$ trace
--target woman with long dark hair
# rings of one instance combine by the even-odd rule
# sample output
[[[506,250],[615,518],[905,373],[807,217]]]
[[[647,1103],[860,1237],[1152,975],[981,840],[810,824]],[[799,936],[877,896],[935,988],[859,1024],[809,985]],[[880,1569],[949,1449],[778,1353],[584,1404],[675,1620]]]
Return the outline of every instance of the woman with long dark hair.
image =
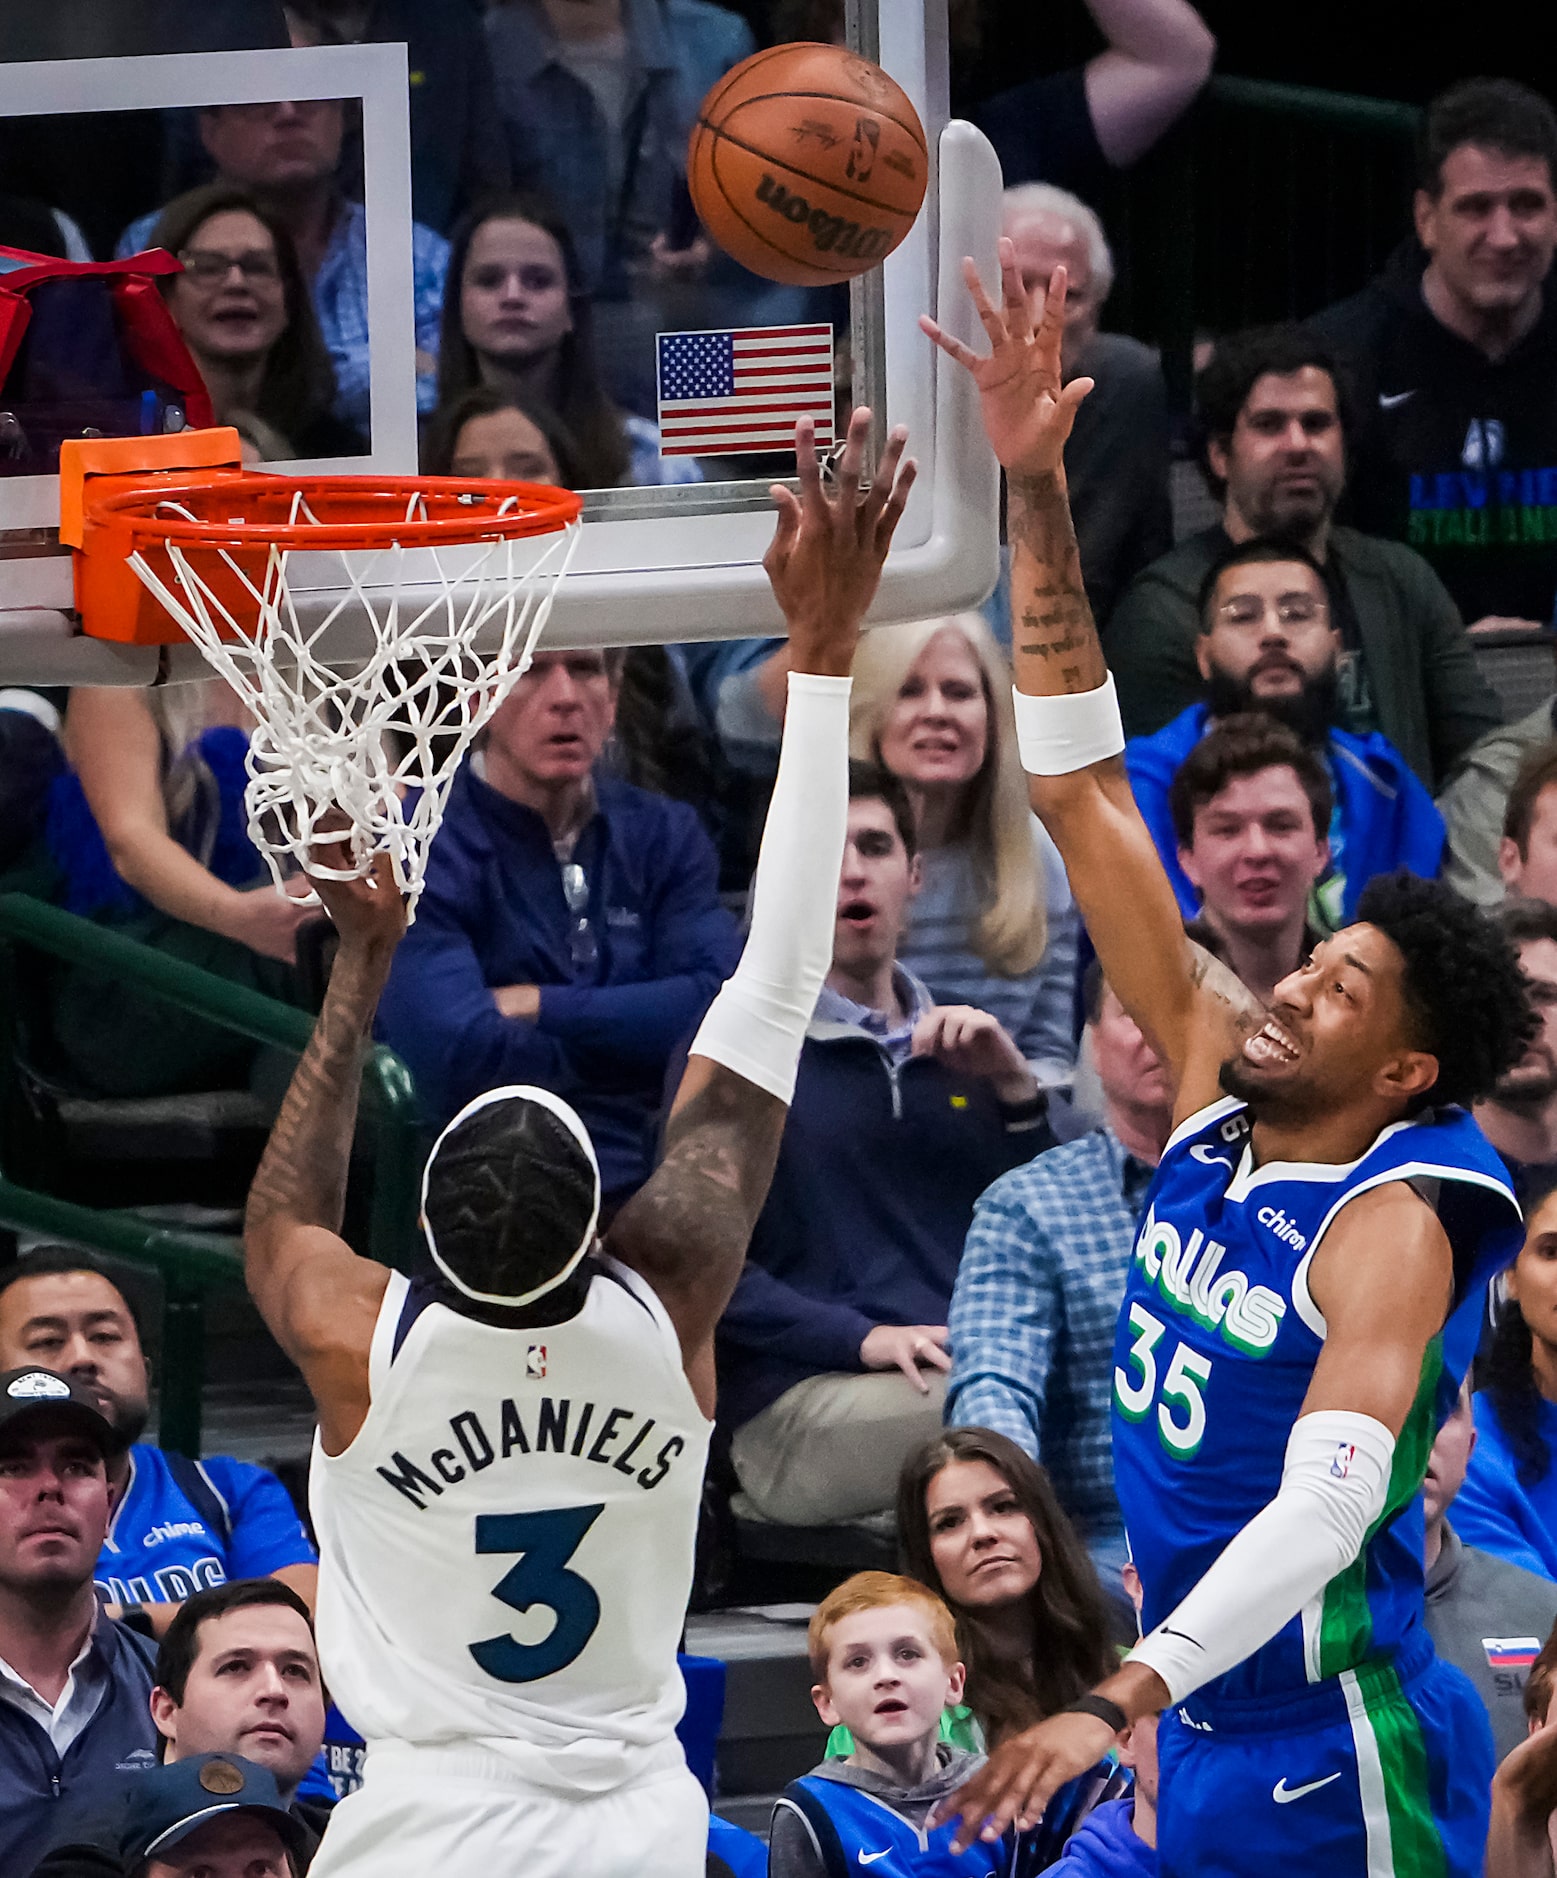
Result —
[[[336,378],[290,232],[244,189],[218,182],[188,191],[165,206],[148,236],[148,246],[165,248],[183,263],[183,273],[166,277],[161,289],[210,393],[218,424],[250,414],[281,435],[290,454],[304,458],[364,454],[364,438],[333,414]]]
[[[478,384],[495,387],[525,404],[537,403],[554,410],[579,450],[584,488],[697,481],[701,476],[691,459],[662,459],[657,430],[648,420],[622,413],[606,394],[596,358],[591,303],[583,288],[570,233],[564,219],[537,194],[517,192],[486,199],[461,220],[452,235],[439,351],[438,406],[449,406]]]
[[[1478,1367],[1474,1407],[1477,1437],[1462,1489],[1452,1505],[1452,1526],[1465,1543],[1509,1560],[1557,1581],[1557,1314],[1557,1193],[1554,1189],[1528,1216],[1524,1246],[1505,1280],[1505,1292],[1487,1352]]]
[[[942,1596],[954,1614],[967,1678],[965,1698],[991,1747],[1063,1708],[1117,1668],[1103,1593],[1085,1547],[1055,1496],[1046,1472],[1009,1438],[987,1428],[958,1428],[945,1430],[907,1463],[899,1480],[897,1523],[903,1570]]]

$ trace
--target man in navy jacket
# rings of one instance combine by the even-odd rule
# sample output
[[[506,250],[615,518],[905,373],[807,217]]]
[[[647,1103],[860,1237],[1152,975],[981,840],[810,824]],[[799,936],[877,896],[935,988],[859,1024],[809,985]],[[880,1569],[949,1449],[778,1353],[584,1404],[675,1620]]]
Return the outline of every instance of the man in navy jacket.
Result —
[[[400,946],[379,1013],[379,1032],[411,1068],[430,1121],[440,1125],[479,1093],[511,1083],[535,1083],[569,1099],[585,1122],[597,1151],[607,1204],[620,1204],[647,1176],[668,1063],[735,962],[739,947],[734,922],[717,902],[717,857],[693,810],[595,771],[615,714],[621,655],[582,651],[540,653],[491,722],[484,744],[454,779],[441,830],[434,840],[416,920]]]
[[[1230,548],[1212,565],[1202,587],[1196,657],[1210,700],[1190,707],[1152,736],[1129,739],[1125,757],[1132,789],[1187,920],[1199,912],[1199,896],[1181,869],[1169,795],[1178,768],[1215,720],[1245,712],[1263,712],[1292,727],[1326,764],[1334,807],[1328,832],[1331,866],[1314,891],[1313,919],[1323,929],[1334,930],[1351,921],[1359,894],[1373,876],[1402,868],[1432,879],[1439,872],[1444,842],[1444,824],[1426,789],[1391,743],[1379,733],[1355,736],[1335,726],[1339,641],[1323,571],[1303,547],[1257,537]]]
[[[115,1770],[153,1761],[157,1737],[149,1707],[152,1673],[151,1647],[106,1615],[95,1594],[93,1575],[109,1519],[108,1457],[117,1444],[113,1430],[86,1389],[41,1366],[0,1372],[0,1873],[27,1873],[50,1840],[61,1799],[79,1800],[110,1783]]]
[[[854,763],[832,968],[809,1029],[773,1183],[718,1337],[721,1420],[734,1428],[732,1457],[751,1511],[781,1524],[824,1524],[877,1514],[891,1505],[902,1460],[940,1427],[947,1357],[945,1324],[956,1270],[977,1197],[991,1181],[1054,1142],[1038,1087],[1016,1044],[990,1014],[964,1006],[935,1007],[923,985],[895,961],[918,876],[913,816],[901,782],[880,768]]]

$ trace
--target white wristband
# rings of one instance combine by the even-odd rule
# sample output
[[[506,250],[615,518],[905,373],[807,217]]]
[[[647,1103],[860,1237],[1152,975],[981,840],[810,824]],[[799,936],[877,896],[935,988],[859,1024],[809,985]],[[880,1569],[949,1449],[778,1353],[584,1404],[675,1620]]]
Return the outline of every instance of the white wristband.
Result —
[[[1024,769],[1031,774],[1050,777],[1072,773],[1124,752],[1125,739],[1112,673],[1108,674],[1103,685],[1087,693],[1058,696],[1035,696],[1014,689],[1013,696],[1019,750]]]

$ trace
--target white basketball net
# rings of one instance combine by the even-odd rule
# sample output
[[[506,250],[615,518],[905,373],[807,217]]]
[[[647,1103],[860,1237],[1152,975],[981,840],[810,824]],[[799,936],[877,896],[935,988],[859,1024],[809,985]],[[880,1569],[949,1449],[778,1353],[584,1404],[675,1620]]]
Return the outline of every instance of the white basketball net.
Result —
[[[477,735],[525,672],[581,533],[575,521],[552,536],[462,544],[459,555],[477,557],[450,574],[435,548],[390,546],[338,552],[349,586],[319,617],[301,620],[288,581],[289,550],[270,545],[262,581],[256,586],[230,548],[164,543],[177,585],[169,586],[137,551],[127,563],[248,707],[256,722],[248,749],[247,828],[280,887],[301,868],[328,879],[365,876],[376,853],[387,853],[413,919],[430,843],[441,821],[453,774]],[[337,670],[321,658],[333,627],[348,613],[370,621],[374,646],[361,668]],[[202,575],[192,556],[219,562],[247,596],[246,618],[237,616]],[[437,588],[402,590],[406,553],[417,554],[417,573],[436,569]],[[351,866],[329,867],[319,858],[320,845],[348,842]],[[320,823],[331,809],[345,812],[350,832],[321,832]],[[318,524],[300,491],[293,500],[291,522]],[[421,520],[420,497],[411,495],[406,520]],[[170,502],[163,512],[189,515]]]

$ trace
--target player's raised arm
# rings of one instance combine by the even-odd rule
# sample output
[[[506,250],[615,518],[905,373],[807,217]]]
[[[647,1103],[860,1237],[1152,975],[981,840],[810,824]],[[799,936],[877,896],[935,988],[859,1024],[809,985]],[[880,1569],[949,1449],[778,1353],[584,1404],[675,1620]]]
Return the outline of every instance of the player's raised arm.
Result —
[[[364,1057],[369,1046],[373,1016],[406,921],[404,905],[387,856],[378,856],[368,879],[343,881],[313,880],[341,938],[324,1003],[284,1099],[249,1193],[244,1228],[245,1274],[249,1290],[270,1331],[310,1384],[327,1448],[338,1453],[355,1435],[369,1404],[367,1356],[388,1270],[354,1253],[339,1236]]]
[[[927,317],[920,324],[941,349],[971,373],[978,385],[986,432],[1007,474],[1012,628],[1018,731],[1033,807],[1061,849],[1071,885],[1111,987],[1171,1065],[1180,1084],[1179,1113],[1187,1114],[1215,1096],[1215,1069],[1227,1053],[1230,1032],[1264,1019],[1259,1005],[1232,977],[1184,939],[1175,899],[1129,786],[1122,757],[1124,739],[1113,685],[1086,596],[1066,487],[1063,453],[1077,411],[1093,382],[1082,377],[1063,385],[1060,358],[1066,276],[1057,268],[1035,329],[1010,240],[1001,240],[1002,305],[991,304],[971,259],[964,263],[965,279],[992,347],[984,359]]]
[[[739,965],[710,1008],[697,1037],[667,1125],[664,1158],[653,1176],[619,1215],[607,1237],[607,1249],[652,1282],[677,1328],[689,1376],[706,1413],[714,1409],[712,1335],[737,1279],[770,1184],[804,1037],[832,957],[837,889],[847,825],[849,676],[859,632],[916,471],[902,456],[907,433],[893,432],[869,490],[858,493],[870,413],[858,410],[852,418],[835,496],[823,489],[809,422],[796,428],[800,497],[777,486],[778,525],[764,564],[788,623],[790,667],[782,750],[756,874],[751,926]]]

